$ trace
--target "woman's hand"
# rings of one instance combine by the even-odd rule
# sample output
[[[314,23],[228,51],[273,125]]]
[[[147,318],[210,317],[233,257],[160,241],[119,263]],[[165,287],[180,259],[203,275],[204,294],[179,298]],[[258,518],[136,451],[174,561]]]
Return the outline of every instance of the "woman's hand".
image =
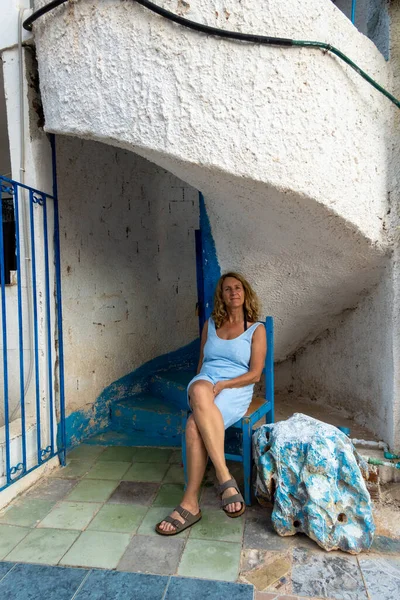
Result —
[[[215,398],[221,391],[227,387],[226,383],[228,382],[224,381],[219,381],[213,386],[213,390],[214,396]]]

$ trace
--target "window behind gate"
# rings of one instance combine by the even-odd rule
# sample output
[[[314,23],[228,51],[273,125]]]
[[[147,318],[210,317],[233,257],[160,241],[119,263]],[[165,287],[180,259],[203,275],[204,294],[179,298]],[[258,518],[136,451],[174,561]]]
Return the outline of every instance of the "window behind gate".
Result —
[[[3,230],[4,254],[5,284],[11,284],[11,271],[16,271],[16,240],[14,208],[12,197],[2,196],[2,222]]]

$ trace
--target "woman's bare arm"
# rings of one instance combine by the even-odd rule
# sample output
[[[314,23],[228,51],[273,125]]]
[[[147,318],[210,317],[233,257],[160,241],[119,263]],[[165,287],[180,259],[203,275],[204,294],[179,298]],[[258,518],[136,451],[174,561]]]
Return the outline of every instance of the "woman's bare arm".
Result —
[[[204,346],[206,342],[207,338],[208,330],[208,319],[204,324],[201,337],[200,355],[196,373],[199,374],[203,363],[204,355]]]
[[[229,380],[219,381],[214,385],[214,395],[218,394],[222,389],[229,388],[240,388],[260,381],[262,371],[264,367],[267,348],[265,327],[263,325],[259,325],[254,332],[252,340],[251,355],[249,371],[243,375]]]

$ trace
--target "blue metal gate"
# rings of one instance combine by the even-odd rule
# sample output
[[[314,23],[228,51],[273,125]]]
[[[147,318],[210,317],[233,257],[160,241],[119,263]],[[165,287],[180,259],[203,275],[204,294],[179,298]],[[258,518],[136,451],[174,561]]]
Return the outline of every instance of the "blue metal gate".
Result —
[[[0,350],[3,370],[0,375],[0,492],[56,455],[65,465],[65,415],[60,260],[58,213],[55,181],[53,196],[4,177],[0,177],[2,225],[0,231],[1,334],[0,339]]]

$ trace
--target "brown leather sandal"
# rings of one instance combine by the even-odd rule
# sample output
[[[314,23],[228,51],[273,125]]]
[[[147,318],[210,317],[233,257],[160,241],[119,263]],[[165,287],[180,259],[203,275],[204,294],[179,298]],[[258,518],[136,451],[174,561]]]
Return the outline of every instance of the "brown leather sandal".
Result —
[[[172,512],[176,511],[182,516],[185,522],[183,523],[177,519],[173,518],[169,515],[161,521],[155,526],[155,530],[158,534],[166,536],[170,536],[175,535],[181,532],[187,528],[193,525],[197,522],[202,518],[201,510],[195,515],[185,509],[179,504]],[[160,524],[164,521],[171,523],[176,529],[172,531],[165,531],[160,528]]]
[[[245,511],[245,504],[244,499],[240,492],[238,485],[235,479],[233,477],[222,484],[218,486],[218,491],[221,496],[221,507],[228,516],[232,518],[236,518],[242,515]],[[242,506],[240,510],[235,512],[228,512],[224,507],[228,505],[237,502],[241,502]],[[222,499],[222,493],[227,489],[232,487],[236,489],[238,493]]]

